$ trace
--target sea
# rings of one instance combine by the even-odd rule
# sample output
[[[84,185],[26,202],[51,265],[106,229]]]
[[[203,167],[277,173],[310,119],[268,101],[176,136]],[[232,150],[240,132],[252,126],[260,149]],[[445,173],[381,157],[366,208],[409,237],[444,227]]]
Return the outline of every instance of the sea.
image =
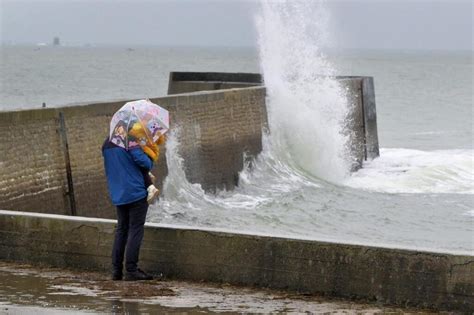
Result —
[[[262,72],[268,91],[267,103],[271,131],[263,139],[264,148],[251,167],[246,166],[241,173],[239,186],[234,191],[220,191],[215,194],[204,193],[200,185],[187,182],[179,152],[179,142],[175,132],[171,132],[167,144],[168,174],[161,199],[150,207],[147,221],[174,225],[294,238],[464,254],[472,254],[474,249],[473,64],[473,51],[347,50],[326,50],[319,47],[313,31],[302,35],[298,28],[309,25],[289,26],[277,9],[269,7],[258,22],[259,40],[255,47],[177,47],[115,46],[60,47],[30,45],[1,47],[0,77],[0,112],[36,108],[66,106],[77,103],[150,98],[166,95],[170,71]],[[375,87],[380,157],[364,163],[363,168],[353,173],[349,172],[346,133],[347,93],[333,78],[321,79],[321,75],[342,75],[373,76]]]

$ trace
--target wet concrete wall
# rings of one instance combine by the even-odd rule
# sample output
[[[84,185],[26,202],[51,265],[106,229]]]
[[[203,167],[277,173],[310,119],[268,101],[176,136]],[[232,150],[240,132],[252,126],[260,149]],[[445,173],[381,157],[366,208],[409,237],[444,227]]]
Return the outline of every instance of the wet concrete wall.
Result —
[[[402,306],[411,306],[469,313],[474,310],[474,256],[375,247],[232,233],[219,231],[147,224],[141,254],[141,267],[152,273],[163,273],[166,277],[188,280],[200,280],[283,289],[300,292],[364,300]],[[0,211],[0,259],[83,269],[110,271],[110,254],[112,245],[115,221],[6,211]]]
[[[349,107],[348,127],[347,131],[350,135],[350,139],[352,155],[354,159],[354,169],[362,167],[362,162],[373,159],[379,156],[379,150],[377,126],[376,114],[375,91],[374,82],[372,77],[342,76],[337,76],[337,80],[346,91]]]
[[[111,117],[126,101],[119,101],[78,105],[61,108],[30,110],[11,112],[0,112],[0,131],[4,140],[0,144],[0,209],[5,209],[108,218],[115,218],[115,209],[109,201],[104,172],[101,151],[102,144],[107,135]],[[191,93],[150,99],[170,111],[172,129],[178,131],[179,153],[183,158],[186,176],[191,183],[200,183],[207,192],[219,189],[232,189],[237,183],[238,173],[244,166],[244,153],[251,158],[262,150],[262,127],[266,124],[265,87],[241,89]],[[159,162],[153,171],[158,178],[160,187],[167,174],[166,153],[162,151]]]
[[[61,108],[30,110],[11,112],[0,112],[0,131],[4,140],[0,144],[0,209],[6,209],[109,218],[113,218],[115,210],[108,199],[100,149],[102,143],[107,134],[111,115],[127,101],[118,101],[72,106]],[[188,182],[201,184],[204,190],[211,192],[221,189],[232,189],[238,182],[238,173],[244,166],[244,153],[251,159],[262,150],[262,128],[268,127],[265,99],[265,88],[261,87],[262,79],[259,74],[233,73],[202,73],[172,72],[170,76],[170,93],[189,91],[200,91],[151,99],[171,111],[172,128],[179,128],[179,152],[183,158],[185,171]],[[351,113],[348,130],[352,140],[353,169],[360,168],[363,160],[378,157],[378,145],[373,80],[369,77],[337,77],[343,87],[347,89]],[[158,176],[160,189],[167,172],[166,158],[162,153],[162,158],[153,171]],[[240,87],[232,90],[219,90],[227,87]],[[247,85],[256,87],[241,88]]]
[[[168,94],[175,94],[199,91],[207,91],[224,89],[257,86],[261,86],[263,81],[260,74],[250,73],[230,73],[208,72],[171,72],[169,77]]]
[[[362,167],[363,161],[374,159],[379,156],[379,150],[376,115],[375,90],[373,78],[361,76],[336,76],[335,78],[345,91],[348,100],[349,112],[347,119],[348,128],[346,130],[350,137],[351,151],[353,162],[352,168],[354,171]],[[208,72],[171,72],[169,80],[168,94],[183,93],[197,91],[209,91],[230,88],[234,88],[263,85],[264,81],[262,75],[257,73],[230,73]]]

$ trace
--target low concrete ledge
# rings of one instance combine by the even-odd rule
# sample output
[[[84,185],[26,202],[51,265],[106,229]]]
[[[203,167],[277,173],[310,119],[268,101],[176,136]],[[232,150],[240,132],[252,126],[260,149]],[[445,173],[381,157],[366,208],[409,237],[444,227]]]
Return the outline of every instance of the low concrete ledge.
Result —
[[[474,311],[474,257],[467,254],[452,254],[345,244],[245,234],[152,224],[147,224],[141,255],[141,266],[153,273],[163,272],[167,277],[191,280],[201,280],[267,287],[310,293],[367,300],[396,305],[468,312]],[[115,220],[99,219],[7,211],[0,211],[0,259],[83,269],[109,270],[111,249],[115,224]]]

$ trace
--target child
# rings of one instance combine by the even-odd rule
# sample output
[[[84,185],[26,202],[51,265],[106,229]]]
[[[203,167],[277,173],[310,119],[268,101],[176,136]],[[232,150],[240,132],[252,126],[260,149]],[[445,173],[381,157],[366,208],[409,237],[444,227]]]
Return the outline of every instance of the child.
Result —
[[[164,144],[165,140],[164,135],[161,135],[155,143],[149,141],[148,137],[146,135],[141,123],[137,122],[132,127],[128,133],[138,140],[142,149],[147,156],[154,162],[158,161],[159,155],[159,145]],[[148,194],[147,199],[147,203],[151,204],[155,201],[159,194],[159,190],[154,186],[155,176],[150,172],[146,170],[142,170],[143,177]]]
[[[145,171],[141,172],[144,174],[145,186],[147,189],[148,195],[147,200],[149,204],[153,203],[159,195],[159,190],[154,186],[155,176],[150,172]],[[142,147],[143,150],[151,159],[154,162],[158,161],[159,155],[159,145],[164,144],[165,140],[164,135],[161,135],[158,140],[154,143],[148,143]]]

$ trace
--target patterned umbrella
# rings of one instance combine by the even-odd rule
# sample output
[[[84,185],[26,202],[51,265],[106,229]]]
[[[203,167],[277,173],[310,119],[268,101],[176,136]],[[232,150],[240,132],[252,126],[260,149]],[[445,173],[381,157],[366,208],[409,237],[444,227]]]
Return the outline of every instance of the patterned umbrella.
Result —
[[[158,105],[148,100],[139,100],[128,102],[113,115],[110,125],[109,139],[113,143],[126,149],[132,148],[136,146],[143,146],[149,143],[155,143],[161,135],[165,134],[169,129],[169,112]]]

